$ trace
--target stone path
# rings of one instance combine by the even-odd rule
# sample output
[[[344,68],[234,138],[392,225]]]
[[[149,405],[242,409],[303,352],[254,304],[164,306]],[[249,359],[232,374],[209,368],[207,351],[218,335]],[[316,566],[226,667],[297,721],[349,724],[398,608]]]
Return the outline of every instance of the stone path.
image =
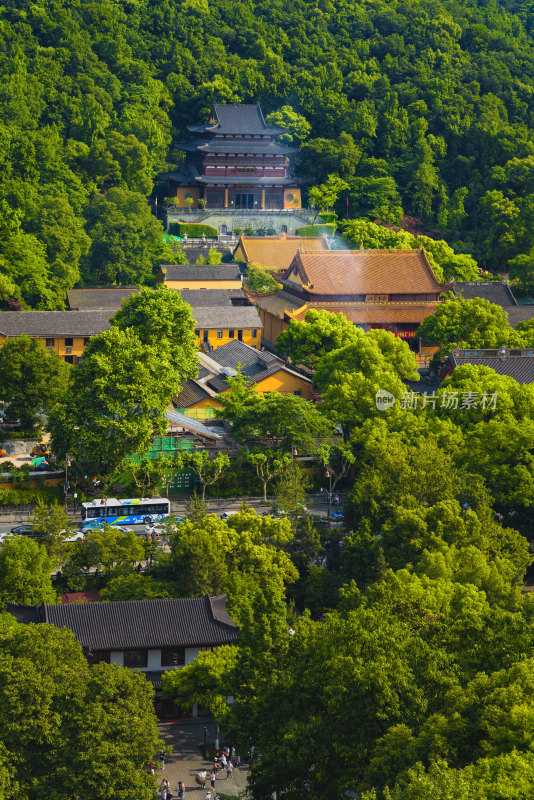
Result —
[[[169,745],[173,746],[173,754],[166,759],[164,769],[157,769],[158,786],[163,776],[169,780],[172,793],[176,798],[176,789],[180,780],[184,782],[186,790],[186,797],[195,800],[205,800],[206,790],[212,787],[208,778],[211,771],[212,763],[204,760],[202,753],[204,737],[204,727],[208,729],[207,742],[213,742],[215,738],[215,723],[208,721],[186,720],[175,723],[160,722],[158,727],[161,738]],[[212,800],[215,793],[237,796],[245,789],[249,767],[243,766],[238,769],[234,769],[231,779],[226,780],[226,774],[219,770],[212,796]],[[195,775],[204,768],[207,772],[206,789],[202,791],[195,782]],[[225,744],[221,737],[221,747]]]

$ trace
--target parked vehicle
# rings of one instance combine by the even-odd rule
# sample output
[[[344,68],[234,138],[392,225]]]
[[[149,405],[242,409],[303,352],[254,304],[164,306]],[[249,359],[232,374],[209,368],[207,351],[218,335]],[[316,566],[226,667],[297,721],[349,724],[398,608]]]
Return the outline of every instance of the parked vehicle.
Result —
[[[104,520],[94,520],[84,521],[82,520],[78,526],[78,530],[82,532],[86,532],[90,530],[103,530],[107,524],[112,524]],[[127,533],[129,529],[125,527],[121,526],[114,525],[113,527],[120,532]]]
[[[34,525],[30,524],[22,524],[11,529],[11,533],[16,535],[33,537],[37,536],[39,532]]]
[[[64,543],[71,543],[79,541],[83,541],[85,537],[85,532],[83,531],[79,531],[75,532],[71,532],[71,535],[70,535],[64,539]]]

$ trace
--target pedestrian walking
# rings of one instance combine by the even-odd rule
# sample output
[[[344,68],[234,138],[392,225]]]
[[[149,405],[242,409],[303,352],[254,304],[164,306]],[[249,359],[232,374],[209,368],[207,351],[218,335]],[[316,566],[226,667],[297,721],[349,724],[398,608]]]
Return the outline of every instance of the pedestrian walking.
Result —
[[[210,780],[212,789],[214,789],[215,785],[216,775],[215,771],[212,771],[210,775]]]
[[[211,791],[209,790],[206,791],[205,800],[211,800]]]
[[[178,800],[185,800],[185,787],[183,782],[179,781],[177,789],[177,796]]]
[[[223,753],[222,751],[220,759],[221,766],[222,768],[226,768],[226,763],[227,763],[226,759],[226,755],[223,749]]]
[[[165,754],[163,750],[161,750],[159,754],[159,760],[161,764],[162,770],[165,766]]]
[[[231,778],[232,774],[232,768],[233,770],[232,762],[230,761],[228,761],[226,766],[227,776],[226,780],[228,780]]]
[[[154,775],[155,773],[155,765],[153,761],[152,760],[149,764],[149,769],[151,774]]]
[[[213,766],[213,770],[217,776],[219,765],[219,764],[217,756],[214,757]]]
[[[235,746],[232,746],[231,751],[231,760],[233,764],[235,760]]]

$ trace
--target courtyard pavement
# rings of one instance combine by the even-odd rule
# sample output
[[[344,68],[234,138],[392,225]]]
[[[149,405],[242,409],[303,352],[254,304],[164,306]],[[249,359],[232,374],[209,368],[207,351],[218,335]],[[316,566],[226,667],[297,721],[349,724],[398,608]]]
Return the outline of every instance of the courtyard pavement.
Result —
[[[158,729],[161,737],[166,744],[173,746],[173,753],[166,758],[163,770],[156,759],[158,786],[164,776],[169,782],[172,793],[176,798],[178,781],[184,781],[187,798],[194,800],[205,800],[206,790],[211,788],[209,777],[212,767],[212,761],[205,761],[202,754],[205,726],[208,732],[206,739],[209,744],[215,741],[215,725],[212,721],[187,719],[176,722],[159,722]],[[245,789],[249,767],[243,766],[234,770],[230,779],[226,781],[226,771],[219,770],[212,795],[213,800],[215,793],[237,796]],[[206,789],[202,789],[195,783],[195,775],[204,768],[207,772]],[[221,737],[220,742],[221,747],[227,744]]]

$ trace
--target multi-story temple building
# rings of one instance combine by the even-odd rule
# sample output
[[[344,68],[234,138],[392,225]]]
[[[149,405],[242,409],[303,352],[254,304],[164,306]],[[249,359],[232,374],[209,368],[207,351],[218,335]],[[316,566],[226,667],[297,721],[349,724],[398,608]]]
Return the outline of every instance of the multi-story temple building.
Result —
[[[185,214],[195,216],[190,221],[201,221],[218,228],[221,233],[231,232],[235,227],[293,232],[310,221],[310,213],[301,210],[301,179],[292,174],[288,158],[299,150],[282,144],[276,139],[286,131],[266,124],[259,104],[214,104],[209,121],[204,124],[187,126],[196,138],[177,146],[186,153],[185,160],[178,171],[169,174],[171,196],[175,196],[175,206],[169,210],[168,221],[183,219]]]

